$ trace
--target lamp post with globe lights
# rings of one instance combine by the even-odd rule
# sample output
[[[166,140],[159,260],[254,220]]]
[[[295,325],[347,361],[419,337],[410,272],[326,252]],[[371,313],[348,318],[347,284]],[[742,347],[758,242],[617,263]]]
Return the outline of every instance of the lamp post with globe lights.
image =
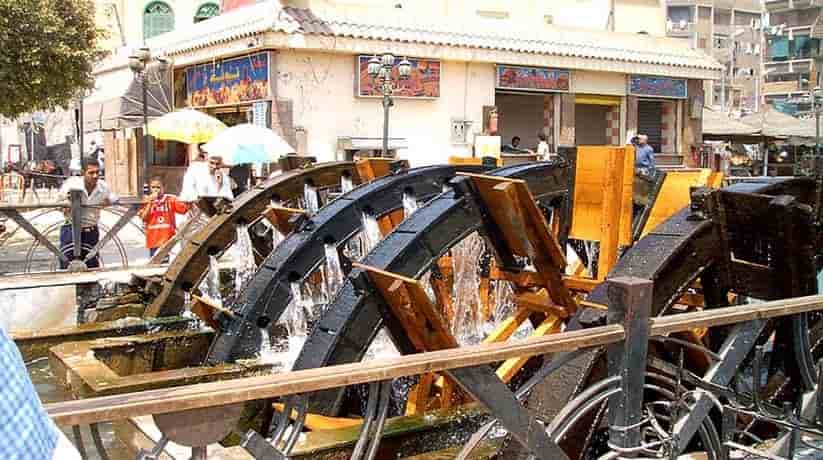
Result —
[[[129,66],[135,76],[141,83],[142,95],[143,139],[143,154],[142,169],[138,171],[138,195],[142,197],[145,192],[145,180],[148,169],[148,160],[151,149],[150,137],[148,133],[148,102],[149,66],[155,60],[158,64],[158,70],[161,76],[164,76],[170,67],[170,62],[166,59],[161,57],[153,58],[150,49],[146,47],[142,47],[135,51],[135,53],[129,57]],[[162,80],[154,83],[162,84]]]
[[[373,82],[373,87],[378,89],[382,95],[382,104],[384,111],[383,138],[383,156],[388,157],[389,115],[389,109],[394,105],[393,96],[395,85],[398,81],[404,81],[409,78],[411,70],[411,64],[409,60],[405,58],[395,65],[395,57],[392,53],[387,53],[378,58],[375,54],[368,62],[367,71]],[[392,75],[392,71],[396,67],[399,74],[396,80]]]

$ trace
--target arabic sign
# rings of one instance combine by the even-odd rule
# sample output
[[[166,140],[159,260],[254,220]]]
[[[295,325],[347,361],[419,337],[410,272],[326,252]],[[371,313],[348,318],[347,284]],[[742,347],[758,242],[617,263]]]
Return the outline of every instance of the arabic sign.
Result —
[[[686,79],[679,79],[662,77],[639,75],[629,75],[629,94],[636,96],[644,96],[685,99],[687,96],[687,84]]]
[[[395,86],[393,96],[397,97],[420,98],[436,98],[440,96],[441,63],[437,60],[408,58],[411,64],[411,71],[408,80],[400,80],[397,65],[392,69],[392,78]],[[357,94],[361,97],[375,97],[381,95],[380,89],[374,86],[374,80],[368,75],[368,62],[371,56],[360,55],[358,59],[359,76]]]
[[[570,88],[571,71],[563,70],[534,67],[515,66],[498,64],[496,70],[496,88],[501,89],[521,90],[551,92],[568,92]]]
[[[187,106],[198,107],[243,103],[269,98],[269,56],[267,52],[239,57],[191,67],[186,70]]]

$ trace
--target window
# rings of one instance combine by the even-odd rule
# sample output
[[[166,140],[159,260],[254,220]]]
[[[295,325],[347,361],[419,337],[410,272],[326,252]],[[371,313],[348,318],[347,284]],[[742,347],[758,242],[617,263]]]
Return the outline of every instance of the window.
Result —
[[[219,5],[215,3],[205,3],[199,6],[195,14],[194,21],[196,23],[200,22],[219,15]]]
[[[170,31],[174,29],[174,13],[167,3],[160,2],[153,2],[146,6],[144,13],[143,22],[144,40]]]
[[[674,23],[692,23],[692,8],[687,6],[670,6],[668,9],[668,19]]]

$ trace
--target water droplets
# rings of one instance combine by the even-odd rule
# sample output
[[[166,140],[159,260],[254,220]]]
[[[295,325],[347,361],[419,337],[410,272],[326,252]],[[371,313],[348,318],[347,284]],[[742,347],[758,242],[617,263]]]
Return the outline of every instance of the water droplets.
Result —
[[[319,194],[317,188],[309,183],[304,184],[303,201],[304,209],[309,215],[313,215],[319,210],[320,206]]]
[[[419,207],[419,204],[414,194],[409,191],[405,191],[402,196],[402,200],[405,218],[409,218]]]

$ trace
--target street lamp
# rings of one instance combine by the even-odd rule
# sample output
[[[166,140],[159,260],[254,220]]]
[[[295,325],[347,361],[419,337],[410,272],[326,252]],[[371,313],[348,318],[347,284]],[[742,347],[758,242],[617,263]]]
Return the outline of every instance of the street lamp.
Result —
[[[153,59],[150,49],[145,46],[136,50],[129,58],[129,66],[136,78],[141,82],[142,96],[143,136],[143,154],[142,169],[138,171],[138,196],[144,195],[145,180],[145,176],[148,171],[148,159],[151,148],[150,138],[148,134],[148,94],[149,74],[148,69]],[[161,75],[165,75],[171,65],[168,60],[162,57],[154,58],[158,63],[158,69]],[[162,81],[158,81],[154,84],[162,83]]]
[[[408,80],[411,70],[411,64],[409,60],[404,58],[395,66],[395,56],[390,53],[386,53],[379,58],[375,55],[368,61],[367,70],[373,82],[373,87],[379,88],[383,98],[382,103],[384,111],[383,140],[383,156],[388,156],[388,144],[389,108],[393,106],[394,102],[392,97],[395,87],[396,80],[392,77],[392,72],[395,67],[397,68],[399,81]]]

